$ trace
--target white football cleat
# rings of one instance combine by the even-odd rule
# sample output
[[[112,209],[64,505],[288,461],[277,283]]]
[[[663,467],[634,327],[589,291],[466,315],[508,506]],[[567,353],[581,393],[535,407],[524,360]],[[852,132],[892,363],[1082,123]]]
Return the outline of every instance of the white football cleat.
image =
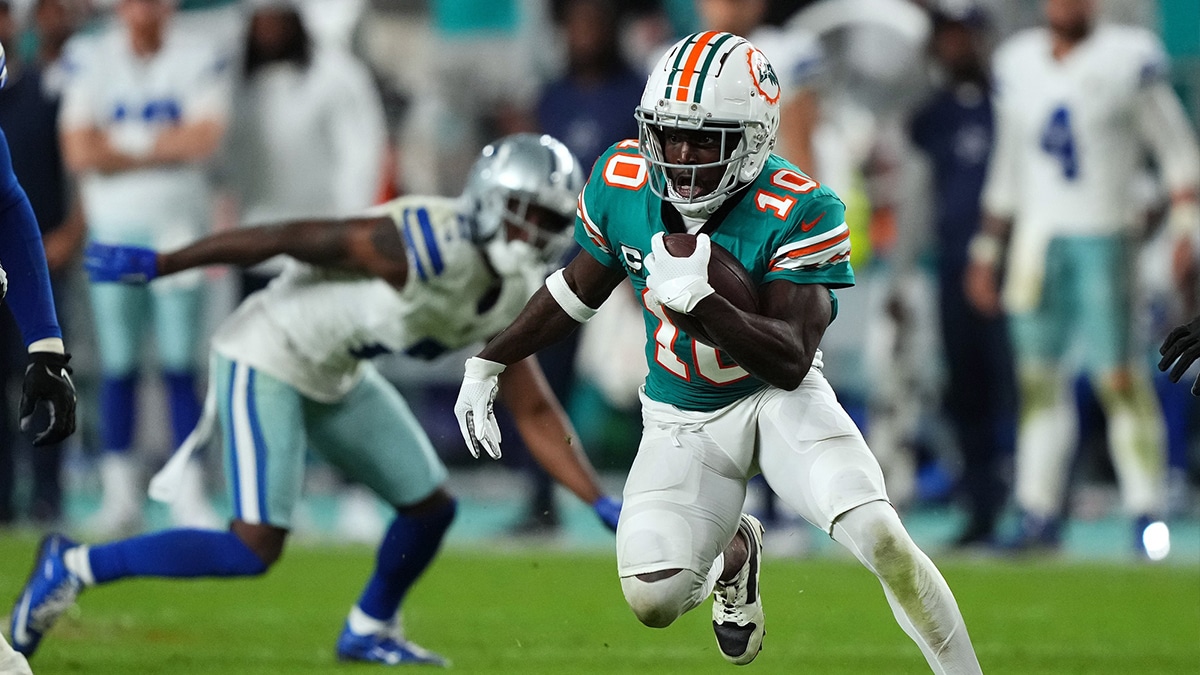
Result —
[[[760,652],[765,631],[763,610],[759,582],[764,528],[758,519],[748,514],[742,514],[738,530],[745,538],[747,545],[747,559],[732,581],[728,582],[718,581],[714,591],[714,599],[712,611],[714,632],[723,656],[733,664],[742,665],[752,662]]]

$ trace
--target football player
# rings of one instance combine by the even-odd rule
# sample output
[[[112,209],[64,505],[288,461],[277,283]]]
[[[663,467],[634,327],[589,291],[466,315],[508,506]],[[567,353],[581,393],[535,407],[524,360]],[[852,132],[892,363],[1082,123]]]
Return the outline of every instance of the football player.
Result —
[[[1168,80],[1169,66],[1161,41],[1146,29],[1098,23],[1095,0],[1046,0],[1046,26],[1019,33],[1000,45],[994,58],[996,138],[983,194],[984,226],[972,241],[966,281],[972,302],[985,314],[1009,313],[1022,413],[1018,432],[1014,493],[1023,515],[1020,531],[1010,544],[1014,549],[1053,548],[1060,543],[1063,500],[1077,434],[1071,389],[1076,369],[1066,358],[1076,338],[1082,342],[1088,357],[1084,367],[1106,415],[1109,446],[1127,512],[1134,518],[1133,549],[1144,554],[1144,529],[1163,515],[1166,507],[1165,434],[1161,408],[1131,333],[1134,284],[1132,262],[1139,221],[1130,177],[1138,173],[1148,147],[1173,198],[1167,227],[1176,239],[1177,279],[1187,279],[1194,268],[1195,240],[1200,234],[1200,151],[1181,105]],[[1008,248],[1003,289],[998,284],[1001,255]]]
[[[834,193],[772,152],[779,120],[780,85],[768,60],[748,40],[712,30],[687,36],[663,55],[650,75],[637,114],[640,138],[617,143],[599,159],[579,199],[575,237],[584,250],[548,279],[513,324],[468,361],[455,412],[472,453],[500,457],[500,436],[491,408],[500,378],[526,358],[588,320],[612,290],[628,276],[642,300],[649,373],[641,392],[644,432],[625,486],[616,544],[620,580],[627,602],[641,622],[664,628],[714,592],[713,626],[721,653],[734,664],[750,663],[760,651],[764,629],[759,577],[763,530],[756,518],[742,513],[747,481],[760,471],[781,499],[856,555],[879,579],[896,618],[938,673],[979,673],[980,668],[955,599],[936,567],[913,543],[887,498],[879,465],[821,373],[820,338],[837,311],[833,290],[854,284],[843,204]],[[761,315],[739,311],[710,287],[706,271],[713,241],[732,252],[759,286]],[[702,323],[719,347],[699,343],[672,324],[663,308],[691,315]],[[662,243],[666,232],[695,232],[698,245],[689,257],[672,257]]]
[[[27,196],[14,174],[7,139],[0,131],[0,271],[0,299],[6,299],[21,332],[31,360],[26,370],[20,407],[21,427],[28,430],[35,422],[35,413],[42,408],[47,414],[47,425],[35,432],[34,446],[53,445],[63,440],[74,432],[76,396],[68,365],[70,355],[65,350],[54,304],[40,231]],[[0,636],[0,672],[27,675],[30,671],[26,660]],[[0,44],[0,89],[4,86],[7,76],[5,52]]]
[[[463,198],[404,196],[353,219],[303,221],[223,232],[167,254],[130,246],[92,245],[85,260],[94,281],[144,282],[188,269],[220,263],[250,266],[282,253],[297,261],[281,278],[246,299],[216,331],[212,346],[210,391],[226,450],[226,480],[231,489],[233,519],[228,531],[175,529],[99,545],[78,545],[58,534],[44,538],[34,571],[12,614],[13,646],[28,656],[81,589],[130,577],[236,577],[262,574],[280,558],[303,482],[306,448],[311,448],[395,508],[396,515],[379,547],[376,569],[346,621],[335,650],[340,660],[444,664],[443,658],[406,640],[400,632],[399,606],[405,594],[433,558],[455,514],[456,502],[446,490],[447,471],[401,395],[366,360],[389,350],[427,358],[492,336],[509,323],[544,279],[545,264],[563,253],[570,238],[565,234],[584,175],[567,147],[549,136],[520,133],[487,146],[475,165]],[[533,358],[507,372],[505,399],[529,448],[551,475],[592,506],[605,524],[614,529],[620,504],[603,494],[569,423]],[[204,435],[204,421],[153,482],[151,492],[170,498],[174,472]]]

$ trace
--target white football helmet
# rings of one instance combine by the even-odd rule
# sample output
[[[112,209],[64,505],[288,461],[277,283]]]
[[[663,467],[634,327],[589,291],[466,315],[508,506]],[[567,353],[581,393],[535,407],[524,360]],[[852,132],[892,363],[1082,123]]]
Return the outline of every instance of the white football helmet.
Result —
[[[727,197],[741,185],[755,179],[762,170],[775,144],[779,125],[781,92],[778,77],[764,54],[744,38],[725,32],[708,31],[689,35],[673,45],[658,62],[650,74],[635,116],[639,125],[639,148],[649,165],[651,189],[658,197],[674,204],[685,215],[701,218],[714,212]],[[682,165],[668,163],[663,153],[662,132],[666,129],[702,130],[721,134],[721,160],[710,164]],[[724,174],[716,189],[702,195],[694,195],[696,170],[724,165]],[[693,194],[686,197],[673,188],[668,170],[692,170]]]
[[[0,88],[3,88],[6,83],[7,78],[6,57],[2,43],[0,45]]]
[[[583,169],[571,151],[561,142],[548,135],[521,133],[504,137],[485,147],[470,172],[463,195],[467,210],[473,216],[475,241],[486,245],[490,261],[504,274],[526,264],[542,264],[555,261],[565,253],[572,241],[570,226],[574,221],[577,199],[585,179]],[[530,207],[541,207],[560,218],[562,222],[538,223],[531,219]],[[508,238],[506,225],[511,225],[526,233],[525,241]]]

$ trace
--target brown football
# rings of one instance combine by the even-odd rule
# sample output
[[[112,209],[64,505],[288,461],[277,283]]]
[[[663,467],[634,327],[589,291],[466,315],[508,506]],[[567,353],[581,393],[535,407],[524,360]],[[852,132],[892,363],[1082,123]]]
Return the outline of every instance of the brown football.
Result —
[[[753,313],[758,312],[758,289],[741,263],[726,249],[715,242],[711,242],[711,253],[708,268],[708,281],[716,293],[741,310]],[[674,325],[689,336],[709,346],[716,346],[700,321],[692,316],[679,313],[664,306],[665,312]],[[667,251],[675,256],[688,256],[694,251],[696,244],[696,235],[673,233],[664,236],[664,245]]]

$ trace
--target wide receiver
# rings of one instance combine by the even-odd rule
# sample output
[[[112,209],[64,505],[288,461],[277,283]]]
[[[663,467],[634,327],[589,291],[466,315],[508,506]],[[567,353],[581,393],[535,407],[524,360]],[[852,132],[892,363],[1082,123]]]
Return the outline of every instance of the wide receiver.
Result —
[[[491,407],[501,373],[585,322],[627,275],[643,300],[650,372],[641,393],[645,429],[626,483],[616,543],[620,581],[629,606],[645,625],[663,628],[714,593],[713,624],[720,650],[731,663],[747,664],[759,654],[764,630],[759,581],[763,526],[742,511],[748,479],[759,472],[786,503],[845,546],[879,578],[895,616],[937,673],[979,673],[980,668],[955,599],[936,567],[913,543],[887,499],[878,464],[821,373],[819,342],[837,307],[830,289],[853,285],[843,204],[835,194],[771,152],[778,127],[780,90],[771,64],[749,41],[728,33],[696,33],[673,45],[651,72],[637,113],[640,139],[618,143],[598,160],[579,200],[575,237],[584,250],[540,288],[515,322],[469,361],[455,411],[470,449],[499,457],[501,440]],[[712,241],[733,252],[760,286],[761,316],[737,310],[707,284],[707,264]],[[701,320],[720,348],[707,347],[679,331],[666,317],[664,306]],[[673,258],[662,246],[664,232],[699,232],[696,251],[688,258]]]
[[[520,133],[489,145],[475,165],[463,198],[401,197],[358,219],[301,221],[220,233],[173,252],[158,254],[148,249],[92,245],[86,263],[95,281],[142,281],[196,267],[221,263],[251,266],[280,253],[301,261],[264,290],[250,296],[218,329],[213,340],[210,389],[226,450],[226,481],[231,489],[233,517],[229,532],[176,529],[101,545],[80,546],[57,534],[45,538],[32,575],[12,614],[13,646],[28,656],[82,588],[130,577],[231,577],[263,574],[281,556],[303,482],[306,449],[310,446],[350,479],[364,484],[397,510],[379,548],[376,567],[336,643],[339,660],[444,664],[444,659],[404,639],[399,626],[399,606],[406,593],[434,557],[457,509],[445,486],[448,472],[400,394],[365,360],[388,351],[427,357],[492,336],[513,319],[544,277],[545,264],[561,255],[569,239],[564,235],[584,174],[569,149],[551,137]],[[508,371],[505,398],[531,451],[553,477],[591,505],[606,524],[614,528],[620,505],[602,494],[588,460],[571,440],[575,434],[533,358]],[[195,432],[167,465],[181,468],[202,432]],[[169,497],[171,471],[166,468],[150,487]]]

